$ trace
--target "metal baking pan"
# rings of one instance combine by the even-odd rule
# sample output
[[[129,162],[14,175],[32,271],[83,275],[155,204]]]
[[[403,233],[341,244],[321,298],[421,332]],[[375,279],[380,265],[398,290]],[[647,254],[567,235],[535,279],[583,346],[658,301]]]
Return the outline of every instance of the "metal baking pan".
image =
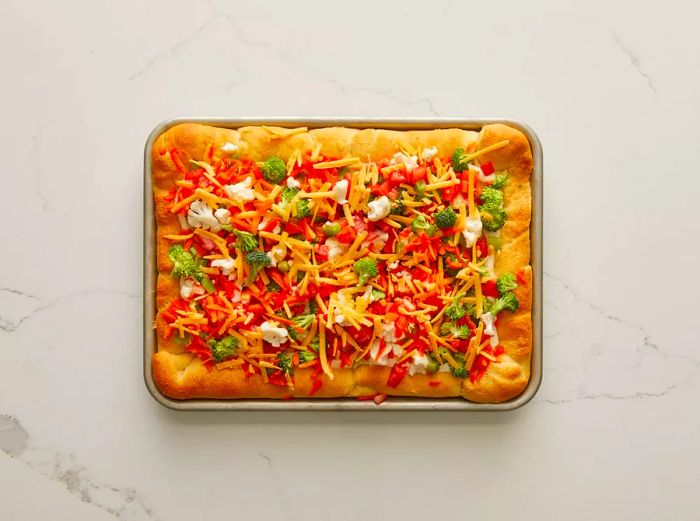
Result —
[[[157,126],[150,134],[145,145],[144,160],[144,245],[143,312],[144,376],[146,387],[157,402],[172,409],[181,410],[340,411],[342,410],[367,411],[401,410],[406,411],[506,411],[520,408],[532,399],[541,384],[543,351],[542,344],[543,321],[542,290],[543,235],[542,231],[543,209],[543,157],[541,144],[535,132],[525,124],[511,119],[405,118],[388,119],[358,118],[285,118],[281,119],[181,117],[166,120]],[[506,124],[523,132],[529,140],[534,162],[533,175],[531,181],[532,194],[531,239],[531,263],[533,271],[533,344],[530,381],[522,393],[509,401],[493,404],[474,403],[461,398],[424,398],[390,397],[378,407],[373,401],[359,401],[352,398],[275,400],[255,399],[239,399],[223,400],[209,399],[175,400],[162,394],[153,381],[151,369],[151,358],[157,348],[154,324],[156,313],[155,290],[157,277],[156,256],[156,226],[154,215],[150,154],[154,141],[169,128],[181,123],[196,123],[228,128],[236,128],[249,125],[316,128],[334,126],[357,128],[380,128],[400,130],[426,130],[438,128],[456,128],[479,131],[485,124],[498,123]]]

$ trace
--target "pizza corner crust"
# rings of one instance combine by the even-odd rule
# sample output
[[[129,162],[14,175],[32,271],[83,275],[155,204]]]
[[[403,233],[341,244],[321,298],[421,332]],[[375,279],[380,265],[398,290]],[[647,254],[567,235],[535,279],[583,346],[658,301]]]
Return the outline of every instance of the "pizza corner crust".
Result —
[[[461,146],[468,150],[477,150],[506,139],[509,145],[480,157],[481,162],[492,162],[496,170],[509,170],[509,181],[505,188],[507,221],[501,232],[502,248],[496,260],[496,273],[519,272],[528,284],[520,284],[516,290],[520,305],[518,312],[499,315],[498,333],[506,352],[492,363],[478,382],[453,377],[450,373],[419,374],[408,376],[395,388],[385,385],[391,369],[381,366],[360,365],[355,369],[335,369],[333,381],[321,374],[322,385],[313,397],[349,397],[376,394],[441,398],[459,396],[478,403],[495,403],[510,399],[521,393],[529,382],[532,347],[532,275],[530,256],[531,179],[533,160],[527,137],[518,130],[503,124],[486,125],[480,132],[452,129],[421,131],[399,131],[376,129],[359,130],[339,127],[315,129],[283,138],[275,137],[262,127],[244,127],[234,130],[189,123],[174,126],[161,135],[154,143],[151,155],[157,234],[156,241],[159,276],[156,291],[158,311],[162,310],[178,297],[180,287],[170,276],[167,255],[168,241],[162,236],[179,231],[178,218],[168,211],[163,197],[173,186],[180,175],[169,153],[173,147],[181,151],[183,163],[204,157],[210,146],[220,147],[226,143],[236,144],[242,154],[259,161],[273,154],[286,160],[294,150],[311,151],[316,144],[322,143],[324,152],[339,157],[353,155],[365,160],[392,156],[404,142],[417,149],[434,146],[447,151]],[[260,375],[246,376],[242,369],[207,369],[198,358],[184,352],[175,342],[166,339],[164,322],[159,318],[156,323],[159,350],[152,357],[152,375],[157,388],[166,396],[176,399],[211,398],[216,399],[310,397],[314,380],[310,369],[296,369],[294,389],[264,383]]]

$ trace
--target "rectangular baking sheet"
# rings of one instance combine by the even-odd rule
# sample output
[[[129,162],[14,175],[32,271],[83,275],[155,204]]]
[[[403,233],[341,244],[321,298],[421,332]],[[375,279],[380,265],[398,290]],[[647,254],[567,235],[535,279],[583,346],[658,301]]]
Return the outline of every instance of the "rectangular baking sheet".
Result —
[[[172,409],[183,410],[339,411],[343,410],[370,411],[402,410],[407,411],[505,411],[520,408],[532,399],[541,384],[543,351],[542,342],[542,279],[543,159],[540,141],[532,129],[520,122],[508,119],[458,119],[452,118],[424,119],[322,118],[289,118],[279,119],[181,117],[165,120],[151,132],[146,142],[144,154],[144,205],[143,348],[144,376],[146,387],[157,402]],[[208,399],[174,400],[162,394],[155,385],[151,370],[151,358],[157,349],[156,336],[153,326],[156,315],[155,291],[157,278],[156,255],[156,225],[154,215],[150,152],[156,139],[171,127],[183,123],[195,123],[228,128],[256,125],[315,128],[337,126],[356,128],[381,128],[397,130],[426,130],[438,128],[456,128],[479,131],[485,124],[499,123],[506,124],[523,132],[529,140],[534,162],[531,182],[532,196],[532,211],[530,232],[533,279],[532,309],[533,337],[530,380],[522,394],[508,401],[494,404],[473,403],[461,398],[424,398],[390,397],[378,407],[373,401],[359,401],[353,398],[273,400],[257,399],[238,399],[224,400]]]

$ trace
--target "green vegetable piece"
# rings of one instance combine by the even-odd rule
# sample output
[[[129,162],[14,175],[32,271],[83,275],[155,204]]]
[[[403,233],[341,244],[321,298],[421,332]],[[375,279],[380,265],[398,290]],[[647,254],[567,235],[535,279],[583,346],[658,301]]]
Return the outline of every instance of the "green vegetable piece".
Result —
[[[502,190],[506,185],[508,180],[508,174],[506,173],[497,173],[495,179],[495,180],[491,186],[496,189]]]
[[[414,233],[419,234],[422,232],[429,236],[429,237],[433,237],[437,231],[437,227],[429,223],[424,215],[420,215],[415,218],[411,225],[411,228]]]
[[[453,152],[452,159],[452,167],[455,172],[460,173],[467,169],[469,161],[469,156],[463,148],[458,148]]]
[[[465,363],[461,363],[459,367],[460,368],[456,368],[451,365],[450,366],[450,371],[452,375],[458,378],[466,378],[469,376],[469,372],[466,368],[464,364]]]
[[[307,217],[311,215],[311,210],[309,206],[309,199],[301,199],[296,202],[296,213],[297,218],[302,218]]]
[[[507,292],[516,289],[517,283],[515,275],[511,273],[506,273],[497,279],[497,287],[500,295],[502,295]]]
[[[503,206],[504,200],[503,191],[488,186],[484,186],[482,190],[480,197],[483,206],[486,208],[500,207]]]
[[[444,209],[435,213],[433,216],[435,223],[439,228],[448,228],[453,227],[457,220],[457,215],[452,207],[448,207]]]
[[[415,184],[415,190],[417,195],[421,197],[425,196],[425,190],[426,184],[424,181],[420,180]]]
[[[285,260],[281,261],[277,265],[278,270],[283,273],[287,273],[290,270],[291,266],[289,262]]]
[[[238,230],[234,230],[233,233],[237,238],[235,244],[237,248],[246,253],[250,252],[254,250],[258,247],[258,241],[255,235],[248,232]]]
[[[286,176],[286,164],[282,159],[275,157],[270,157],[265,162],[261,168],[264,178],[269,182],[275,184],[280,184]]]
[[[322,226],[323,232],[326,236],[331,237],[337,235],[341,230],[340,224],[331,222],[327,222]]]
[[[271,260],[269,256],[265,252],[259,251],[252,251],[245,256],[245,261],[250,267],[250,271],[248,279],[248,284],[252,283],[255,279],[260,269],[270,266]]]
[[[358,285],[363,286],[370,279],[375,277],[379,274],[377,266],[374,260],[366,257],[356,261],[353,267],[359,278]]]
[[[193,254],[184,250],[183,246],[178,244],[171,247],[168,254],[170,262],[173,266],[172,273],[173,276],[182,277],[195,277],[201,274],[201,268],[197,260]]]
[[[310,351],[303,350],[305,351],[299,351],[299,363],[301,364],[309,362],[316,359],[319,356],[315,353]]]
[[[200,283],[205,290],[210,293],[215,291],[215,287],[211,280],[205,275],[201,273],[201,277],[199,280]]]
[[[466,313],[466,308],[459,301],[465,294],[459,294],[455,296],[453,301],[445,310],[445,316],[454,321],[461,319]]]
[[[502,243],[500,237],[495,236],[491,235],[487,235],[487,244],[493,246],[494,249],[497,250],[501,249]]]
[[[271,293],[278,293],[281,291],[281,287],[275,281],[271,281],[266,287],[267,291]]]
[[[282,199],[285,201],[289,201],[300,191],[299,188],[293,187],[285,187],[282,191]]]
[[[375,289],[377,288],[372,288],[371,292],[371,296],[372,300],[376,301],[379,300],[386,298],[386,294],[382,291]]]
[[[304,329],[308,329],[314,321],[315,315],[313,314],[307,314],[303,315],[299,315],[294,317],[291,321],[298,327]]]
[[[232,336],[227,336],[218,340],[211,339],[207,343],[211,349],[212,356],[217,363],[236,354],[239,344],[237,339]]]
[[[293,372],[293,354],[285,351],[278,354],[276,361],[276,365],[285,373],[290,374]]]
[[[505,310],[513,312],[517,311],[519,307],[519,302],[513,291],[509,291],[504,293],[501,297],[494,302],[489,311],[490,311],[492,315],[497,315],[500,311]]]
[[[504,225],[507,218],[507,214],[504,209],[499,207],[487,208],[483,206],[478,207],[480,213],[483,227],[486,231],[494,232],[500,230]]]
[[[445,336],[449,336],[460,339],[468,339],[471,335],[471,331],[467,325],[458,325],[452,322],[444,322],[441,326],[440,331],[441,335]]]
[[[427,373],[434,373],[438,371],[440,366],[437,361],[436,361],[431,358],[428,362],[426,369]]]

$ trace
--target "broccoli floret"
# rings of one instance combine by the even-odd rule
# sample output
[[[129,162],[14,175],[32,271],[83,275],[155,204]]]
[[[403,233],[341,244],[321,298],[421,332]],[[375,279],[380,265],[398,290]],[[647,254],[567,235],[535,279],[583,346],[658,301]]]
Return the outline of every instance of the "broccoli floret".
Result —
[[[426,370],[427,373],[431,373],[431,374],[436,372],[439,370],[440,364],[435,360],[431,358],[430,358],[427,365]]]
[[[469,154],[467,154],[465,150],[461,148],[457,148],[453,153],[452,158],[452,166],[454,171],[458,173],[463,172],[468,167],[469,159]]]
[[[444,322],[441,326],[440,331],[441,335],[446,336],[451,336],[455,338],[462,339],[466,339],[470,337],[471,333],[470,328],[466,325],[458,325],[452,322]]]
[[[411,225],[411,228],[414,233],[419,234],[423,232],[430,237],[434,236],[437,230],[437,226],[429,224],[425,216],[420,214],[419,216],[415,218]]]
[[[309,362],[316,359],[318,355],[314,352],[308,351],[304,350],[306,351],[299,351],[299,363],[301,364]]]
[[[250,267],[250,271],[248,279],[249,285],[256,278],[258,273],[260,269],[270,266],[271,260],[269,256],[265,252],[259,251],[252,251],[245,256],[245,261]]]
[[[445,310],[445,316],[454,321],[461,319],[466,313],[466,308],[458,301],[465,295],[459,294],[455,296],[453,301]]]
[[[469,376],[469,371],[468,371],[463,363],[461,363],[458,368],[456,368],[450,365],[450,371],[452,375],[458,378],[465,378]]]
[[[290,201],[300,190],[299,188],[293,187],[286,187],[281,191],[282,199],[285,201]]]
[[[181,245],[174,245],[169,251],[169,258],[173,266],[172,275],[178,277],[191,277],[198,281],[207,292],[211,292],[215,291],[215,287],[209,278],[201,271],[200,260],[194,253],[185,251]]]
[[[233,230],[234,234],[237,238],[235,242],[235,246],[245,253],[250,252],[256,249],[258,245],[258,241],[255,235],[248,232],[237,230]]]
[[[365,257],[356,261],[353,267],[359,278],[359,285],[361,286],[365,284],[368,280],[377,276],[379,272],[375,261],[369,258]]]
[[[315,336],[310,342],[308,346],[312,351],[318,352],[319,350],[320,344],[319,337]]]
[[[292,353],[286,352],[282,352],[278,354],[276,361],[276,365],[285,373],[290,374],[293,372],[293,357]]]
[[[506,185],[508,180],[508,176],[507,172],[502,174],[496,174],[495,180],[491,186],[496,189],[502,190]]]
[[[169,259],[173,266],[172,273],[173,276],[184,277],[195,277],[201,273],[201,268],[196,258],[189,252],[185,251],[182,245],[177,244],[171,247],[169,251]]]
[[[449,228],[455,225],[457,219],[457,215],[451,206],[444,209],[435,213],[433,216],[435,223],[439,228]]]
[[[491,207],[480,206],[478,207],[481,217],[482,225],[485,230],[493,232],[500,230],[503,226],[507,218],[507,214],[503,208],[499,207]]]
[[[371,300],[374,301],[382,300],[382,299],[386,298],[386,294],[382,291],[375,289],[377,288],[372,288],[371,293]]]
[[[504,309],[509,311],[514,312],[519,308],[519,302],[516,296],[512,291],[508,291],[493,303],[489,310],[493,316],[497,314]]]
[[[416,194],[420,197],[421,197],[425,195],[425,190],[426,184],[424,181],[420,180],[416,182],[415,187]]]
[[[216,362],[220,362],[227,358],[235,355],[239,344],[237,339],[232,336],[227,336],[218,340],[212,339],[207,342],[211,350],[212,356]]]
[[[270,157],[265,162],[261,168],[264,178],[269,182],[275,184],[280,184],[286,176],[286,164],[280,158],[274,157]]]
[[[313,322],[315,315],[313,314],[306,314],[304,315],[299,315],[293,318],[292,321],[296,326],[300,328],[305,329],[309,328]]]
[[[399,198],[395,203],[391,205],[390,212],[391,215],[397,215],[402,216],[405,214],[406,210],[405,204],[404,204],[402,199]]]
[[[272,281],[266,286],[267,292],[274,293],[278,293],[281,291],[281,287],[274,281]]]
[[[485,186],[482,191],[480,198],[484,207],[488,208],[495,207],[499,207],[503,205],[504,199],[502,191],[488,186]]]
[[[460,353],[453,353],[445,348],[440,348],[439,350],[440,356],[449,366],[452,375],[459,378],[465,378],[469,376],[469,372],[464,365],[464,356]]]
[[[311,210],[309,206],[309,199],[301,199],[296,202],[296,217],[301,218],[307,217],[311,215]]]
[[[497,287],[500,295],[513,290],[517,287],[516,277],[511,273],[506,273],[497,279]]]
[[[309,313],[313,315],[317,315],[318,306],[315,300],[312,299],[307,302],[308,312]]]

